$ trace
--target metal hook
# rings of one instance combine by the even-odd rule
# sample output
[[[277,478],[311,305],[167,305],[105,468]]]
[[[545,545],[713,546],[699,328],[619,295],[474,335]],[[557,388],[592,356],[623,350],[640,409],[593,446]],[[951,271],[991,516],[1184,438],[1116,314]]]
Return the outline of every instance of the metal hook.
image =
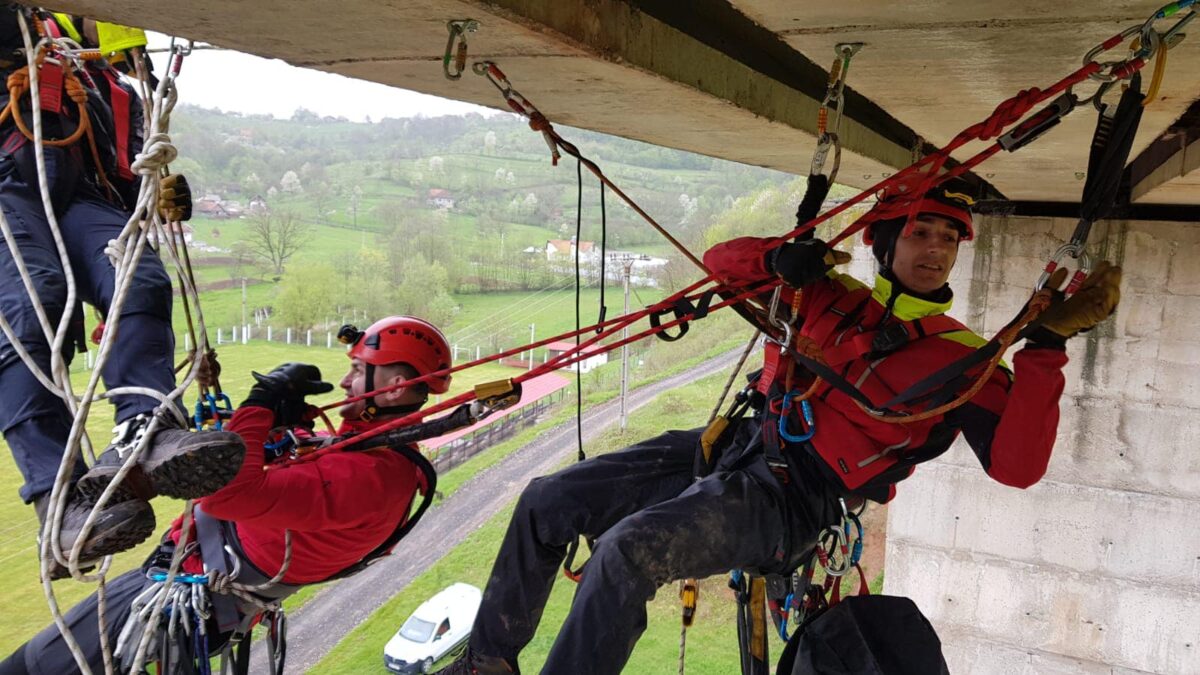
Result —
[[[453,81],[460,79],[466,68],[467,50],[467,43],[466,34],[476,32],[479,27],[479,23],[472,19],[449,20],[446,25],[449,34],[443,58],[443,71],[446,78]],[[454,65],[451,67],[452,60]]]

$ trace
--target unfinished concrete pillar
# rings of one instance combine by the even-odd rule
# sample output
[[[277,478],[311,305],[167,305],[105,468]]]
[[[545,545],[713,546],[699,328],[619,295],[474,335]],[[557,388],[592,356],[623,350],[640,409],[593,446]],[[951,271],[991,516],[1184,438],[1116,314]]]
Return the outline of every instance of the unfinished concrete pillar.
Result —
[[[885,592],[911,596],[936,625],[953,673],[1200,673],[1200,311],[1200,225],[1187,223],[1110,221],[1095,226],[1089,251],[1125,266],[1123,301],[1116,316],[1100,328],[1070,341],[1067,379],[1055,452],[1044,480],[1026,491],[991,482],[963,441],[900,485],[889,515]],[[1022,307],[1047,256],[1069,237],[1075,221],[1045,218],[991,217],[981,220],[979,240],[963,248],[953,282],[958,294],[954,314],[989,338]]]

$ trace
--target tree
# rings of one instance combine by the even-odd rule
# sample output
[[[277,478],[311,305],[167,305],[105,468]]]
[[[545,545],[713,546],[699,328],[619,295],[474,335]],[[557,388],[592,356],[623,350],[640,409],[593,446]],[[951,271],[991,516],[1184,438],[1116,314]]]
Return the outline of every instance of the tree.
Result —
[[[289,170],[280,178],[280,187],[285,193],[294,194],[304,192],[299,177],[295,171]]]
[[[455,305],[447,290],[448,284],[448,276],[445,268],[437,262],[430,262],[422,255],[416,254],[406,261],[401,272],[401,283],[395,291],[395,302],[400,312],[420,317],[436,325],[446,325],[453,316]]]
[[[338,274],[331,265],[321,263],[305,266],[301,272],[291,271],[284,275],[279,284],[276,305],[278,309],[278,317],[288,326],[303,330],[310,328],[318,323],[334,309],[338,282]]]
[[[232,260],[228,269],[231,280],[238,281],[247,277],[257,257],[249,245],[246,240],[240,240],[231,245],[230,252]]]
[[[243,191],[249,195],[252,196],[261,192],[263,187],[262,182],[257,173],[252,171],[243,179],[242,184]]]
[[[282,210],[272,213],[261,213],[251,217],[247,239],[247,245],[257,258],[272,269],[276,278],[283,275],[285,265],[306,243],[311,233],[311,228],[297,217],[295,213],[289,210]]]
[[[311,198],[318,221],[325,222],[331,210],[332,202],[334,194],[332,189],[328,183],[324,182],[319,182],[314,185],[310,185],[308,193]]]

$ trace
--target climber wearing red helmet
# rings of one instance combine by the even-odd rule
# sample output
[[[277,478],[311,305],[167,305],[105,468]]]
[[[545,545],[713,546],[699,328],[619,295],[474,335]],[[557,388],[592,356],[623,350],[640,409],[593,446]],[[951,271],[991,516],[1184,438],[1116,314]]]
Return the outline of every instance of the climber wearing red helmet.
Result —
[[[415,377],[450,369],[450,346],[441,332],[431,324],[415,317],[393,316],[378,321],[362,332],[347,324],[339,332],[339,340],[351,345],[348,354],[352,362],[351,369],[340,383],[350,399]],[[445,374],[407,388],[380,394],[369,399],[349,403],[341,408],[340,413],[346,420],[370,420],[381,414],[400,414],[412,412],[422,406],[430,393],[441,394],[448,391],[451,377]]]
[[[255,374],[256,383],[225,428],[243,437],[247,451],[238,473],[223,489],[196,501],[196,524],[187,541],[200,543],[197,551],[183,560],[181,572],[200,575],[213,570],[236,571],[238,583],[261,584],[276,574],[284,563],[290,537],[290,558],[280,584],[266,585],[260,600],[279,600],[305,585],[351,575],[385,553],[406,530],[415,495],[426,490],[434,469],[418,455],[384,447],[319,455],[316,459],[263,469],[281,454],[276,443],[267,444],[271,430],[312,427],[306,397],[334,390],[314,365],[287,362],[265,375]],[[349,398],[450,367],[450,348],[441,332],[429,323],[413,317],[395,316],[379,320],[363,332],[346,325],[338,337],[349,345],[350,369],[340,382]],[[344,406],[338,436],[364,432],[421,408],[430,393],[446,393],[451,379],[446,375]],[[168,564],[183,525],[181,517],[174,522],[158,552],[146,564],[106,584],[108,645],[116,645],[135,598],[149,587],[151,569]],[[0,664],[0,674],[74,672],[77,667],[58,629],[53,624]],[[258,610],[214,592],[209,644],[209,654],[218,652],[231,636],[247,632]],[[97,600],[94,594],[67,612],[66,620],[94,671],[105,667],[96,622]]]

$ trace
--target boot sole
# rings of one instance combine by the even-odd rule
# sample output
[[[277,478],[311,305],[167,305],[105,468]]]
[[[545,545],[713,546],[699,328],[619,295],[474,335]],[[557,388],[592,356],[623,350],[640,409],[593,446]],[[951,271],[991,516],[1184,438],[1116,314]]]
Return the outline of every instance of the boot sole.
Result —
[[[240,469],[245,450],[243,446],[221,444],[212,446],[199,446],[173,456],[151,467],[145,465],[134,467],[118,487],[109,503],[116,503],[133,499],[148,499],[158,494],[181,499],[196,499],[213,493],[228,483]],[[112,466],[99,468],[95,467],[77,482],[76,488],[84,497],[92,501],[97,500],[115,476],[120,467]]]
[[[210,447],[199,447],[177,455],[146,471],[146,475],[156,491],[160,494],[182,499],[196,499],[212,494],[230,482],[240,470],[245,452],[244,446],[223,444]]]
[[[156,522],[153,511],[147,507],[144,511],[131,518],[118,521],[106,527],[94,527],[80,553],[81,571],[86,572],[95,569],[92,563],[106,556],[123,552],[134,548],[149,538],[155,530]],[[51,581],[67,578],[71,576],[66,567],[56,563],[50,570]],[[69,554],[70,547],[64,546],[64,554]]]
[[[153,534],[156,524],[153,511],[148,509],[136,517],[118,522],[102,530],[94,529],[81,552],[80,560],[94,560],[131,549],[142,543]]]

